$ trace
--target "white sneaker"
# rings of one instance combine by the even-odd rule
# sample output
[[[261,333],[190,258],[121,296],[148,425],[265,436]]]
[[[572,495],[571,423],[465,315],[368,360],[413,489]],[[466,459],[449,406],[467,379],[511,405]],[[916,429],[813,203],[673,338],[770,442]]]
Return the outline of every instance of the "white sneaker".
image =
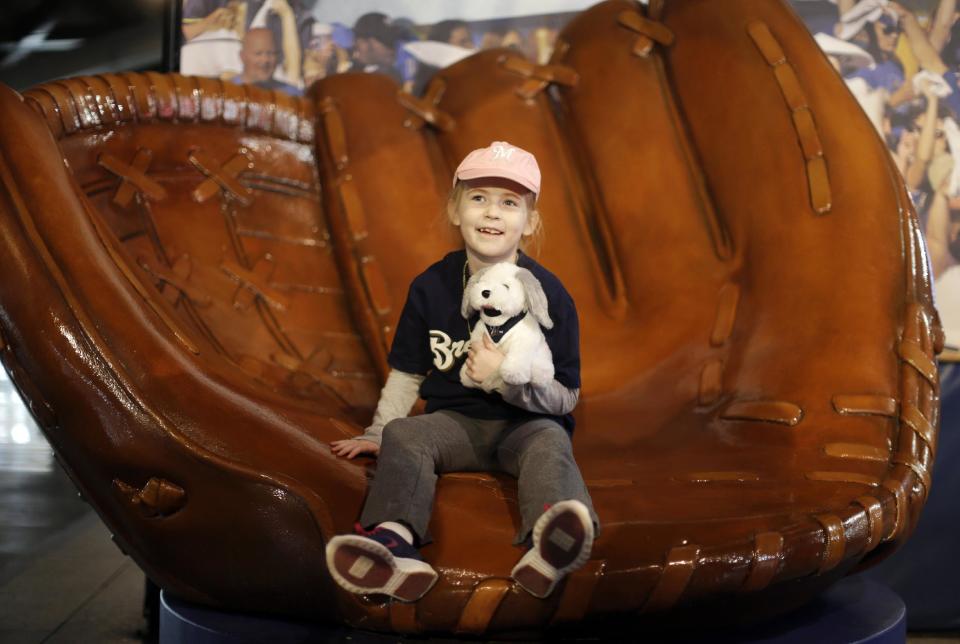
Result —
[[[530,594],[542,598],[549,596],[557,584],[566,574],[582,566],[589,559],[594,537],[593,523],[587,508],[582,502],[575,500],[564,500],[553,505],[539,517],[532,531],[533,546],[520,560],[512,570],[511,577]]]
[[[399,535],[390,530],[378,529],[359,535],[342,535],[331,538],[326,547],[326,558],[328,569],[336,583],[346,590],[356,594],[385,594],[405,602],[413,602],[423,596],[437,581],[438,575],[432,566],[423,560],[415,548],[406,543]]]

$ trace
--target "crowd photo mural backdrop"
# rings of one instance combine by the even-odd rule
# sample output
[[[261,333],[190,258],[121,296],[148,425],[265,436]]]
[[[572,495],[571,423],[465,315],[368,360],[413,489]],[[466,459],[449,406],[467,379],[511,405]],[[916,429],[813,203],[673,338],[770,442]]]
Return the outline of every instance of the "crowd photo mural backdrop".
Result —
[[[468,3],[453,0],[357,0],[347,3],[318,0],[182,0],[180,73],[255,84],[299,96],[320,77],[345,72],[375,72],[390,75],[407,91],[420,95],[433,73],[482,49],[501,47],[516,49],[541,65],[550,59],[556,34],[575,13],[593,4],[593,0],[508,0]],[[960,24],[955,0],[791,0],[794,7],[875,126],[904,177],[920,219],[930,253],[937,304],[947,336],[946,360],[960,358],[960,113],[960,89],[956,78],[960,67]]]

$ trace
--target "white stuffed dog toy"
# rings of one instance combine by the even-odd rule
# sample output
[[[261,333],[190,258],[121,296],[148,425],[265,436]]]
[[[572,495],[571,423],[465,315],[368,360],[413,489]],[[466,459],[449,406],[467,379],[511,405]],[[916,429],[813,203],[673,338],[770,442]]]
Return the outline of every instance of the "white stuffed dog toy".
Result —
[[[503,383],[518,385],[530,383],[541,385],[551,382],[555,374],[552,355],[540,326],[550,330],[553,325],[548,313],[548,304],[544,291],[536,277],[528,270],[511,263],[499,263],[480,270],[471,277],[465,287],[461,311],[462,316],[469,320],[474,312],[479,312],[480,318],[472,330],[470,341],[482,343],[484,334],[488,333],[505,356],[498,373],[493,374],[481,383],[476,383],[466,373],[466,364],[461,369],[461,382],[465,387],[480,388],[486,392],[497,391],[503,392]]]

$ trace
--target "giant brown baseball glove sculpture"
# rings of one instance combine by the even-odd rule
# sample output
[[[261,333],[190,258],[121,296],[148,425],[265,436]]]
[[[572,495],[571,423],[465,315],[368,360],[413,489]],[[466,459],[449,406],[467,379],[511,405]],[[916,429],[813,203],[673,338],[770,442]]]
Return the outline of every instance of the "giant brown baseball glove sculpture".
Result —
[[[386,631],[528,632],[593,616],[746,607],[758,614],[796,606],[856,566],[883,557],[911,532],[928,492],[938,425],[938,384],[934,355],[942,344],[918,222],[884,146],[806,30],[784,2],[765,0],[688,0],[642,5],[614,0],[581,14],[563,31],[551,64],[538,66],[507,50],[482,52],[438,74],[422,99],[403,94],[386,76],[346,75],[327,78],[305,100],[216,80],[157,74],[108,74],[47,83],[23,94],[0,91],[0,328],[3,361],[70,475],[131,557],[160,585],[190,600],[234,609],[277,612]],[[456,474],[441,478],[426,558],[441,574],[436,586],[415,605],[351,596],[335,588],[324,565],[324,541],[355,521],[375,462],[337,459],[328,442],[360,433],[377,398],[394,323],[411,279],[453,246],[442,210],[454,163],[470,150],[504,138],[536,154],[545,178],[540,204],[548,241],[538,259],[558,275],[576,299],[582,325],[583,387],[574,448],[604,528],[590,560],[545,601],[516,589],[508,575],[521,552],[510,544],[517,520],[515,481],[498,475]]]

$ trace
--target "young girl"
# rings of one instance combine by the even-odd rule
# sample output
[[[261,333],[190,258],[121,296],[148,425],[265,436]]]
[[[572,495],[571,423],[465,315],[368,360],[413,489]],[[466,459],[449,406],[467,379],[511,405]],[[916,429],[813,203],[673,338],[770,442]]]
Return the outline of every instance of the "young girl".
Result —
[[[333,453],[350,458],[363,454],[379,455],[378,467],[354,535],[335,536],[326,547],[327,565],[337,583],[352,593],[384,593],[404,601],[418,600],[436,582],[437,572],[421,558],[418,548],[429,541],[428,526],[438,474],[453,471],[502,471],[517,477],[522,524],[514,543],[532,545],[510,573],[515,581],[533,595],[547,597],[561,578],[587,561],[598,524],[586,486],[572,455],[573,410],[580,394],[579,326],[573,300],[556,277],[518,249],[522,239],[533,235],[541,224],[535,205],[540,189],[540,170],[533,155],[506,142],[497,142],[469,154],[457,169],[446,211],[452,224],[459,227],[466,248],[450,253],[413,280],[387,361],[391,367],[371,426],[359,438],[332,442]],[[512,262],[531,271],[540,282],[547,297],[553,329],[543,330],[555,362],[555,379],[547,385],[503,385],[502,391],[489,393],[462,385],[460,372],[465,360],[468,377],[478,383],[497,372],[504,357],[488,334],[481,343],[468,343],[474,320],[464,320],[460,312],[464,289],[471,275],[498,262]],[[407,417],[418,396],[426,400],[426,414]]]

